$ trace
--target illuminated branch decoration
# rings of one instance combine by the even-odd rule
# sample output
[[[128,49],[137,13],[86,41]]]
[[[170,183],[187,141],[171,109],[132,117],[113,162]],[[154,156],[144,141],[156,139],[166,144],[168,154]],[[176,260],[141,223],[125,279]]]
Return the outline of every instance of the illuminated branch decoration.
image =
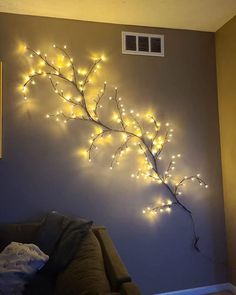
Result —
[[[89,145],[85,153],[89,161],[93,160],[94,155],[99,147],[100,143],[108,138],[115,136],[121,137],[118,147],[114,151],[112,155],[109,169],[114,169],[120,162],[123,156],[132,150],[138,152],[142,160],[142,164],[137,171],[131,174],[131,178],[142,178],[159,184],[165,188],[170,198],[165,202],[148,207],[143,210],[143,214],[153,215],[165,212],[169,212],[173,207],[178,206],[184,210],[190,218],[193,232],[193,245],[195,250],[200,251],[198,244],[199,237],[196,232],[195,225],[192,213],[184,204],[181,198],[182,193],[181,189],[185,186],[187,182],[196,182],[201,186],[207,188],[208,186],[199,174],[190,176],[185,176],[177,181],[173,175],[177,162],[181,156],[180,154],[174,155],[170,159],[166,169],[161,169],[160,161],[162,160],[164,150],[171,141],[174,131],[167,122],[162,128],[162,125],[156,117],[150,113],[143,115],[136,112],[132,109],[128,111],[125,107],[122,99],[118,94],[118,89],[114,88],[112,96],[107,95],[107,84],[105,81],[102,88],[97,94],[91,98],[88,92],[93,88],[92,80],[104,60],[103,56],[99,58],[94,58],[91,66],[88,70],[78,69],[73,59],[68,52],[65,45],[62,49],[53,44],[56,53],[53,60],[46,55],[27,47],[27,51],[33,59],[33,65],[40,63],[39,69],[33,70],[27,77],[22,90],[24,95],[24,99],[27,100],[28,89],[31,84],[34,86],[36,79],[47,77],[52,89],[61,101],[66,103],[70,110],[66,112],[62,106],[56,113],[46,115],[47,118],[54,118],[57,122],[68,123],[69,121],[80,120],[85,121],[94,125],[94,130],[89,140]],[[113,113],[111,120],[107,124],[107,116],[104,118],[104,110],[108,104],[112,107]],[[74,94],[67,95],[68,89]]]

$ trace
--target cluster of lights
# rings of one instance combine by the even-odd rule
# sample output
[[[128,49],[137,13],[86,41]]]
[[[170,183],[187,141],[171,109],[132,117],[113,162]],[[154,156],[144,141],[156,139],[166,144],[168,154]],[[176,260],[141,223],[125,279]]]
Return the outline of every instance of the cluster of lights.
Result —
[[[162,202],[161,205],[159,205],[152,207],[147,207],[144,209],[143,209],[142,213],[146,215],[152,215],[150,216],[157,215],[159,213],[170,213],[173,206],[177,204],[176,202],[171,202],[173,201],[169,200],[166,202]]]
[[[105,143],[110,141],[113,136],[120,135],[120,144],[111,156],[111,160],[109,168],[111,170],[121,162],[122,158],[132,150],[138,151],[142,158],[142,163],[136,172],[132,173],[130,177],[138,179],[142,178],[149,181],[161,184],[168,189],[173,201],[168,201],[160,205],[144,208],[142,213],[156,215],[154,214],[165,212],[170,212],[173,205],[179,205],[190,214],[192,214],[181,202],[178,197],[182,195],[181,187],[185,186],[187,181],[198,182],[200,186],[208,187],[199,174],[192,176],[186,176],[177,183],[173,174],[175,171],[177,161],[181,158],[181,154],[173,155],[164,171],[160,171],[159,166],[164,148],[172,141],[174,130],[169,122],[162,125],[155,115],[151,113],[142,114],[132,109],[128,110],[125,106],[122,97],[118,96],[118,87],[113,88],[114,94],[111,96],[107,95],[107,82],[105,81],[102,88],[98,90],[96,95],[91,98],[87,96],[87,88],[91,87],[94,76],[101,67],[101,63],[105,60],[104,56],[93,58],[90,68],[86,69],[78,68],[67,50],[67,46],[59,47],[53,44],[53,47],[57,52],[53,59],[49,58],[47,53],[43,54],[40,50],[35,50],[27,47],[27,50],[30,54],[31,59],[37,58],[37,68],[31,71],[26,77],[22,90],[24,99],[28,99],[29,86],[35,85],[37,78],[42,78],[47,77],[54,92],[58,96],[62,103],[61,108],[53,114],[46,114],[47,119],[54,118],[56,122],[65,124],[73,120],[82,120],[93,124],[94,130],[89,139],[89,147],[85,153],[89,162],[92,162],[94,152],[99,149],[101,142]],[[103,120],[102,112],[106,107],[109,101],[112,103],[113,110],[110,122]],[[69,94],[68,89],[74,89]]]

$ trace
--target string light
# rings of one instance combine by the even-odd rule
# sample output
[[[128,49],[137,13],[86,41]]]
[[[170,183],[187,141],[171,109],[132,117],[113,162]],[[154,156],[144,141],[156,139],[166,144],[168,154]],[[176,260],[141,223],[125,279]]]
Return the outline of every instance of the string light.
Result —
[[[88,140],[89,146],[86,152],[81,154],[91,163],[94,151],[98,149],[99,144],[105,144],[111,141],[113,136],[121,133],[121,143],[112,155],[109,169],[111,170],[120,163],[127,153],[131,150],[131,146],[135,148],[141,156],[142,160],[137,172],[131,173],[131,178],[139,179],[141,178],[147,181],[154,182],[166,187],[173,200],[169,200],[159,205],[149,206],[143,209],[142,213],[146,215],[150,214],[153,215],[166,212],[170,212],[173,206],[179,206],[188,213],[193,224],[194,246],[198,251],[198,238],[196,234],[194,221],[192,217],[192,212],[187,208],[183,204],[179,197],[184,194],[179,189],[189,181],[198,182],[200,186],[208,187],[199,174],[190,176],[184,176],[178,183],[170,172],[175,172],[177,161],[181,158],[181,154],[172,155],[167,166],[163,170],[159,168],[159,163],[162,159],[163,151],[170,142],[173,137],[174,130],[168,121],[162,129],[160,121],[150,112],[143,115],[133,110],[127,110],[124,105],[122,97],[118,96],[118,88],[114,87],[114,94],[107,97],[106,91],[107,87],[107,82],[103,82],[103,88],[97,91],[97,95],[90,101],[87,95],[87,88],[91,86],[92,77],[101,66],[101,63],[106,60],[104,54],[99,58],[94,59],[89,69],[77,68],[74,63],[74,59],[69,55],[66,44],[61,48],[53,44],[53,48],[59,53],[50,61],[47,54],[41,54],[40,50],[36,50],[27,47],[31,58],[34,57],[38,58],[43,69],[33,69],[27,77],[22,89],[24,99],[27,99],[26,93],[30,84],[34,85],[36,79],[47,76],[54,92],[63,102],[72,107],[72,111],[70,113],[60,110],[53,114],[46,114],[47,119],[54,118],[57,122],[65,124],[73,120],[82,120],[90,123],[95,127],[95,131]],[[107,100],[110,100],[114,110],[112,118],[112,122],[108,123],[102,119],[101,113],[106,107]],[[76,94],[64,94],[64,90],[59,88],[59,80],[67,88],[71,87]],[[60,56],[60,65],[58,62]]]

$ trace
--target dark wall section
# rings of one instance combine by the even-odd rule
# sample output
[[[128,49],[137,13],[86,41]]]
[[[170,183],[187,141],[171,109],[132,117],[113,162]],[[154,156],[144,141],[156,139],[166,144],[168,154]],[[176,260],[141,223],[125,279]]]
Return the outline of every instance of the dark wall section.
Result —
[[[75,123],[64,129],[45,119],[45,114],[55,109],[56,101],[46,82],[38,83],[32,93],[32,101],[27,105],[23,103],[21,95],[16,89],[21,80],[21,76],[29,67],[24,57],[16,53],[18,41],[24,41],[34,48],[45,50],[54,43],[61,45],[66,43],[75,57],[79,57],[84,65],[92,52],[105,53],[108,57],[101,79],[107,80],[112,86],[117,85],[127,104],[139,111],[144,108],[152,108],[159,116],[161,120],[173,122],[176,133],[172,151],[179,152],[184,156],[179,169],[184,174],[200,172],[210,185],[208,191],[195,186],[182,200],[193,210],[198,232],[201,238],[200,245],[204,252],[218,262],[225,260],[225,241],[219,139],[215,65],[214,37],[212,33],[178,30],[148,28],[23,16],[0,14],[0,57],[3,62],[4,133],[3,138],[4,157],[0,162],[0,191],[1,197],[0,218],[2,222],[13,222],[31,219],[51,210],[56,210],[90,219],[107,227],[119,251],[131,274],[146,295],[171,290],[189,288],[225,282],[225,268],[220,264],[211,262],[192,250],[191,245],[192,234],[189,220],[183,211],[176,209],[169,215],[164,215],[151,222],[142,216],[141,209],[157,196],[167,197],[167,192],[161,190],[159,186],[149,186],[132,180],[129,173],[121,167],[111,173],[105,164],[86,165],[76,154],[77,147],[86,145],[88,129],[84,124]],[[165,34],[165,58],[121,55],[121,30]],[[132,157],[126,161],[128,166],[132,166]]]

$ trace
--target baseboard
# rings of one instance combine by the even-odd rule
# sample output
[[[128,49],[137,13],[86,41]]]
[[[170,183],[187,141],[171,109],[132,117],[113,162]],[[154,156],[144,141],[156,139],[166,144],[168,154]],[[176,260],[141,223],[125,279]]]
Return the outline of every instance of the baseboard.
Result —
[[[201,295],[228,290],[232,292],[234,294],[236,294],[236,287],[230,283],[222,283],[224,284],[219,284],[201,287],[189,289],[180,290],[178,291],[174,291],[170,292],[153,294],[154,295]]]

